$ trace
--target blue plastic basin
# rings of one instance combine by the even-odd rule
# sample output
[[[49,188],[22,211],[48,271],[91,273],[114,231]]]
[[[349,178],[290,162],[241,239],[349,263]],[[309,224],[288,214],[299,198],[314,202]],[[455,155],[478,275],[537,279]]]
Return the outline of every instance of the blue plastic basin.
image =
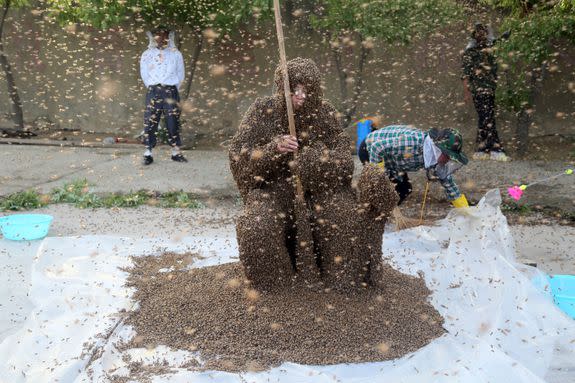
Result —
[[[555,303],[560,308],[568,315],[575,320],[575,275],[553,275],[549,280]]]
[[[31,240],[44,238],[47,234],[53,217],[49,215],[39,214],[16,214],[14,215],[0,217],[0,229],[5,239],[14,240]]]

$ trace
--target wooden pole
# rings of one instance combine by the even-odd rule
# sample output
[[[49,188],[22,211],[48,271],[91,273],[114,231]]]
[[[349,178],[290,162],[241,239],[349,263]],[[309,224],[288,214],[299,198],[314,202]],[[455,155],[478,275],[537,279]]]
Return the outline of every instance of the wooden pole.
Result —
[[[276,29],[278,41],[278,47],[280,55],[280,63],[283,73],[284,93],[287,109],[289,130],[289,134],[297,138],[292,102],[291,101],[291,94],[289,82],[289,76],[287,68],[287,62],[285,50],[284,37],[279,4],[279,0],[273,0]],[[303,190],[300,181],[296,176],[296,192],[297,197],[303,200]],[[297,157],[297,148],[294,152],[294,157]]]
[[[297,176],[297,161],[293,171],[295,182],[296,192],[294,204],[296,225],[297,229],[296,240],[296,266],[297,272],[306,284],[312,286],[316,284],[320,279],[320,275],[313,246],[313,234],[311,230],[309,212],[304,197],[303,190],[300,179]],[[279,0],[274,0],[274,10],[280,56],[280,63],[283,73],[284,89],[284,93],[287,109],[289,128],[289,134],[297,138],[289,82],[282,24],[279,4]],[[297,149],[294,153],[294,160],[297,159]]]
[[[295,123],[294,118],[289,81],[289,76],[287,70],[287,62],[285,48],[283,30],[279,5],[279,0],[274,0],[274,10],[279,52],[280,54],[280,63],[283,72],[284,88],[284,92],[287,108],[289,129],[290,135],[296,137]]]

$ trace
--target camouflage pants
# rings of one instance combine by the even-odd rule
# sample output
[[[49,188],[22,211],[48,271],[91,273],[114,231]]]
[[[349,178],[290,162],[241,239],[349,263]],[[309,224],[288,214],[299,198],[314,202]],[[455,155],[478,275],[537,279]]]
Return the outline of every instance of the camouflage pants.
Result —
[[[495,95],[491,92],[478,92],[473,95],[474,104],[478,115],[478,131],[476,140],[477,146],[477,151],[489,152],[503,151],[496,128],[495,113]]]

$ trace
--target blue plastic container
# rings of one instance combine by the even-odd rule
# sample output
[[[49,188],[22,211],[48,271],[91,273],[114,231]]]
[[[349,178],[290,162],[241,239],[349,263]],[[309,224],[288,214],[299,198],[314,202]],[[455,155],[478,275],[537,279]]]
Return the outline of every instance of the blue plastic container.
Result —
[[[361,143],[367,136],[371,131],[371,129],[372,121],[367,119],[363,119],[359,121],[358,120],[356,129],[357,135],[356,148],[357,152],[359,152],[359,148],[361,144]]]
[[[49,215],[39,214],[16,214],[7,216],[0,217],[0,229],[5,239],[14,240],[31,240],[44,238],[47,234],[53,217]]]
[[[568,315],[575,320],[575,275],[553,275],[549,280],[555,303],[560,308]]]

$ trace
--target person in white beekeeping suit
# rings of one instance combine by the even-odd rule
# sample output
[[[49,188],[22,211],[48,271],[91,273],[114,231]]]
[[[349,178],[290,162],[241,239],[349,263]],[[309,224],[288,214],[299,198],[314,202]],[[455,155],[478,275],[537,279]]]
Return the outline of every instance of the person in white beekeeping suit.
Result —
[[[168,133],[168,142],[172,149],[171,160],[178,162],[188,162],[180,150],[181,145],[180,128],[180,98],[178,90],[185,77],[183,56],[180,51],[176,48],[174,40],[175,34],[166,27],[160,26],[147,33],[150,43],[147,50],[142,54],[140,62],[140,71],[141,77],[147,89],[146,100],[146,108],[144,114],[144,140],[145,150],[143,164],[150,165],[153,161],[152,151],[156,144],[157,140],[156,136],[161,116],[164,115],[166,125]]]

